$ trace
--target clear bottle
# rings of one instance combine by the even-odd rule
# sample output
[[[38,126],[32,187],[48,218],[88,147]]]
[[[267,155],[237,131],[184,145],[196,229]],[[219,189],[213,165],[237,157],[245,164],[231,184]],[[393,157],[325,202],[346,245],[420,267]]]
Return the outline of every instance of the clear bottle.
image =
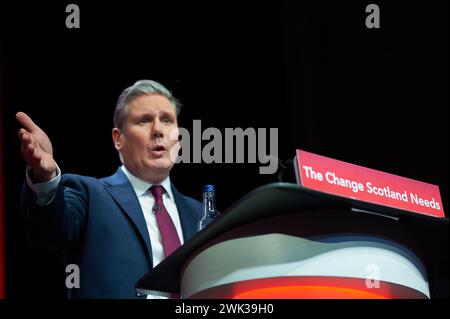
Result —
[[[213,185],[203,185],[203,200],[202,217],[198,224],[198,231],[202,230],[214,220],[218,215],[216,208],[216,202],[215,189]]]

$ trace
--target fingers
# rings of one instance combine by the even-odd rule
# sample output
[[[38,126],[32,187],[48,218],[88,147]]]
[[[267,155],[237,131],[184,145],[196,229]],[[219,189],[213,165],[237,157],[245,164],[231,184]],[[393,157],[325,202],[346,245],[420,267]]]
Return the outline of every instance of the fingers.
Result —
[[[33,135],[29,133],[29,132],[22,128],[22,129],[19,130],[19,140],[21,141],[22,147],[25,146],[27,146],[29,144],[34,144],[35,141],[34,140]]]
[[[30,142],[23,142],[21,146],[21,149],[22,155],[25,161],[28,163],[31,161],[36,151],[36,147]]]
[[[30,165],[32,165],[40,161],[41,157],[39,154],[39,151],[32,135],[32,134],[28,133],[25,129],[20,129],[19,132],[19,138],[21,141],[21,151],[23,159]]]
[[[23,142],[25,137],[28,138],[29,138],[29,133],[23,128],[21,128],[18,133],[19,140],[22,142]]]
[[[19,139],[21,142],[21,150],[24,157],[25,159],[25,154],[27,158],[33,156],[33,153],[37,151],[37,146],[36,141],[32,133],[31,135],[28,131],[23,128],[22,127],[19,131],[18,136],[19,134]]]
[[[34,143],[34,140],[32,135],[26,132],[22,136],[21,153],[23,158],[27,164],[31,167],[34,172],[45,171],[44,155],[42,151],[39,146]]]
[[[35,147],[34,150],[31,157],[30,156],[30,161],[27,163],[34,169],[39,166],[40,166],[41,161],[42,157],[41,156],[37,150]]]
[[[30,145],[22,150],[22,155],[24,159],[27,163],[29,165],[34,169],[35,169],[40,166],[42,158],[42,155],[40,151],[32,145]]]
[[[39,128],[26,113],[22,112],[18,112],[17,114],[16,112],[16,118],[18,121],[23,127],[23,128],[29,132],[33,132],[37,130],[39,130]]]

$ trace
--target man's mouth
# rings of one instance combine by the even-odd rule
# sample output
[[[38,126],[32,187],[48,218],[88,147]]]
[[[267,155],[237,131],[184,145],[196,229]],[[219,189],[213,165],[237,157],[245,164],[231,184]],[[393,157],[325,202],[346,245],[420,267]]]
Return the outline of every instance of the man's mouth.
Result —
[[[161,156],[165,154],[167,150],[167,148],[162,144],[158,144],[151,147],[151,153],[155,156]]]
[[[159,145],[157,145],[152,148],[153,151],[163,151],[167,150],[165,146],[161,144]]]

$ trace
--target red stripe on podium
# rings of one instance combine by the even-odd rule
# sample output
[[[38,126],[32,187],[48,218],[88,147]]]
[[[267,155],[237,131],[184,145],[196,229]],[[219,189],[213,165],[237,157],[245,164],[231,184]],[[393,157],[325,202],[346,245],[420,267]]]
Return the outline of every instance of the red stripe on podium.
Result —
[[[419,291],[409,287],[380,280],[376,286],[370,286],[364,278],[341,277],[327,276],[298,276],[296,277],[276,277],[247,280],[217,286],[196,293],[188,298],[193,299],[428,299],[428,297]]]

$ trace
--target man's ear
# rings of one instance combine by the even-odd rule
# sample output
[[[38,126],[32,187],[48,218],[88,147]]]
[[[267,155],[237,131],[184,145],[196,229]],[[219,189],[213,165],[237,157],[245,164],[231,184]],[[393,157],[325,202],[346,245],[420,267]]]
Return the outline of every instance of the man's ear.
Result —
[[[122,146],[121,136],[122,134],[121,130],[117,128],[113,128],[112,131],[112,137],[114,144],[115,147],[117,151],[120,151]]]

